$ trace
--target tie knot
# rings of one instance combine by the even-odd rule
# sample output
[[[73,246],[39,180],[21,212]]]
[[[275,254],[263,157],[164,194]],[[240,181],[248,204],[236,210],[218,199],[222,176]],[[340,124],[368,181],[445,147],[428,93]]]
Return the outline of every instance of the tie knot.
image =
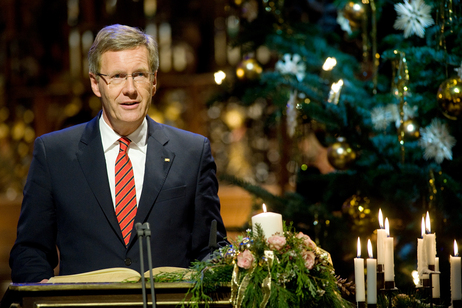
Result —
[[[119,151],[122,152],[126,152],[126,151],[128,147],[131,142],[131,140],[126,137],[122,137],[118,140],[120,144],[120,148]]]

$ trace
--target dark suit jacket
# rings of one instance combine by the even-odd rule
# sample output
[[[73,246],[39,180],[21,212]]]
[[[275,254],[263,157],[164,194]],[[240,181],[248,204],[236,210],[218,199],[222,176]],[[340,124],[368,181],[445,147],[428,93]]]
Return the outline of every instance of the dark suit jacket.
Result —
[[[41,136],[35,140],[33,157],[24,191],[24,197],[18,225],[17,238],[10,255],[13,282],[36,282],[53,276],[53,269],[59,262],[61,275],[71,274],[112,267],[130,267],[140,272],[139,245],[134,228],[128,248],[125,247],[115,214],[109,186],[98,121],[98,116],[89,122]],[[209,252],[208,245],[211,220],[218,220],[219,241],[226,234],[220,214],[220,206],[217,194],[216,166],[212,156],[209,141],[205,137],[155,122],[148,117],[148,140],[144,183],[135,222],[149,222],[152,232],[151,243],[153,267],[164,266],[188,267],[193,260],[203,258]],[[148,263],[145,255],[145,271]]]

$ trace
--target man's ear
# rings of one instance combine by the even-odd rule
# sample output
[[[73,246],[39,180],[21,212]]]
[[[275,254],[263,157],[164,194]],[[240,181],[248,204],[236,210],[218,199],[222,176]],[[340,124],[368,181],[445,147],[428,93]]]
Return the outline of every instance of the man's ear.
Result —
[[[154,96],[157,90],[157,70],[154,74],[154,76],[152,86],[152,96]]]
[[[98,97],[101,97],[101,93],[99,88],[98,77],[92,73],[89,73],[90,80],[93,93]]]

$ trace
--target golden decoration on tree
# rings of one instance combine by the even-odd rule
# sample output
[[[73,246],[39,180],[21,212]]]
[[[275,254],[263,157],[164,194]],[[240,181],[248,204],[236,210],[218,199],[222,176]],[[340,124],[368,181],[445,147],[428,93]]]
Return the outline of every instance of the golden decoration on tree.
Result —
[[[415,119],[409,119],[404,121],[398,129],[398,132],[400,139],[408,141],[412,141],[417,139],[421,136],[420,135],[419,129],[420,127],[418,123]]]
[[[440,86],[437,93],[437,99],[438,105],[442,111],[443,115],[452,120],[457,120],[460,118],[462,111],[462,80],[457,77],[453,78],[450,78],[444,81]]]
[[[345,170],[349,168],[356,158],[356,153],[345,140],[346,139],[342,137],[338,137],[336,142],[329,146],[327,153],[328,161],[335,169],[340,170]]]
[[[259,78],[263,70],[260,64],[253,58],[246,58],[248,59],[244,59],[241,63],[239,63],[237,67],[236,72],[237,77],[241,80],[255,80]]]
[[[365,19],[367,15],[366,9],[363,3],[359,2],[358,3],[351,1],[345,5],[345,6],[343,10],[344,17],[349,21],[351,29],[354,31],[355,30],[361,28],[363,19]]]
[[[342,208],[342,212],[349,215],[352,219],[351,220],[359,223],[362,219],[363,220],[369,216],[371,212],[370,207],[370,200],[368,197],[364,197],[359,194],[355,194],[349,198],[343,203]]]

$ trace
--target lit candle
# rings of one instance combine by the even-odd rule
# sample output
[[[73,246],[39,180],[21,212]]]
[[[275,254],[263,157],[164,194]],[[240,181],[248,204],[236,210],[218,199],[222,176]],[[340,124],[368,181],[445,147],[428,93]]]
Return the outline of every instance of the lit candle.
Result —
[[[260,224],[261,227],[266,238],[267,238],[277,233],[282,236],[283,234],[283,230],[282,215],[277,213],[266,212],[266,206],[267,205],[263,204],[263,213],[258,214],[252,217],[252,223],[253,231],[256,232],[256,224]]]
[[[373,258],[372,245],[370,239],[369,239],[367,244],[368,248],[368,252],[367,267],[367,303],[370,304],[376,304],[377,302],[377,271],[376,273],[377,264],[376,259]]]
[[[383,266],[385,258],[384,257],[384,243],[385,239],[387,236],[386,230],[384,228],[382,211],[379,208],[378,220],[379,218],[379,229],[377,229],[377,262],[378,264]]]
[[[387,217],[385,220],[385,229],[387,232],[388,237],[386,238],[384,242],[385,250],[385,262],[384,266],[385,274],[384,272],[385,282],[385,288],[390,288],[388,289],[394,288],[394,246],[393,237],[390,237],[390,235],[388,219]]]
[[[431,233],[431,229],[430,218],[429,214],[427,211],[426,218],[426,233],[424,236],[424,245],[427,265],[430,270],[434,270],[435,268],[436,246],[436,238],[435,233]]]
[[[440,277],[439,273],[438,274],[434,274],[430,277],[432,277],[432,296],[434,299],[439,298],[440,298]],[[439,258],[437,256],[435,259],[435,271],[439,272]]]
[[[458,252],[458,248],[456,240],[454,240],[454,256],[450,256],[451,276],[451,299],[452,301],[457,300],[461,300],[462,298],[461,281],[461,259],[459,256]]]
[[[355,276],[355,280],[356,302],[365,302],[365,287],[364,266],[364,260],[361,256],[361,248],[360,239],[358,236],[357,249],[357,258],[354,259]]]
[[[423,270],[427,269],[426,255],[424,252],[424,246],[425,226],[425,221],[424,217],[422,217],[421,226],[421,237],[417,239],[417,269],[419,277],[419,282],[418,286],[422,286],[423,284],[422,280],[423,281],[424,279],[428,279],[428,274],[423,274]]]

